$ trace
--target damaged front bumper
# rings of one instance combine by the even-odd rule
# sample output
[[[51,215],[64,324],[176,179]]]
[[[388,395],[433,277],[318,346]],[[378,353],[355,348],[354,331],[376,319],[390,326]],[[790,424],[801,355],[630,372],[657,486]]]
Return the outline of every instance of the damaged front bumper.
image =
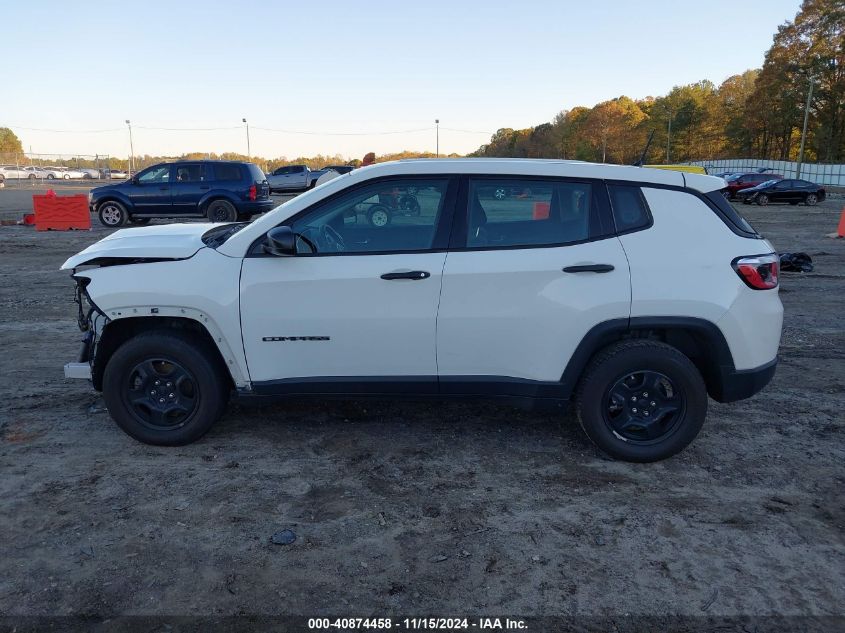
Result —
[[[64,377],[70,379],[83,379],[92,380],[92,366],[99,335],[108,319],[91,300],[86,291],[86,287],[89,280],[84,277],[73,275],[76,284],[75,301],[78,305],[78,316],[77,320],[80,330],[84,332],[81,348],[76,361],[64,364]]]

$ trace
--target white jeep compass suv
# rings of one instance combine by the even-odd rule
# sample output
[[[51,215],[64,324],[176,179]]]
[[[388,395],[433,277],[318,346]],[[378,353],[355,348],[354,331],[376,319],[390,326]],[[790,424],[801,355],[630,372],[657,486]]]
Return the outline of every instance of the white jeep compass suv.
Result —
[[[706,416],[708,395],[721,403],[748,397],[765,387],[774,373],[782,323],[782,306],[778,296],[778,260],[774,250],[722,197],[723,179],[673,171],[550,160],[460,159],[403,161],[370,166],[336,178],[274,209],[250,224],[182,224],[119,230],[64,262],[76,281],[80,326],[86,333],[78,362],[66,365],[66,376],[90,378],[119,426],[134,438],[151,444],[182,445],[202,437],[222,414],[232,393],[239,398],[317,397],[496,398],[508,403],[559,403],[572,399],[578,419],[591,440],[614,458],[651,462],[677,453],[695,438]]]

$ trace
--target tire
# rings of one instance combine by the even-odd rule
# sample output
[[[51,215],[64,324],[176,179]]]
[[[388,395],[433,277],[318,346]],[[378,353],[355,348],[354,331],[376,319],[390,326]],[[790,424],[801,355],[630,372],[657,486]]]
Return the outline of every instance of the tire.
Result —
[[[108,411],[117,424],[130,436],[143,443],[165,446],[178,446],[188,444],[202,437],[222,415],[227,404],[230,390],[224,367],[202,339],[196,336],[160,330],[142,333],[128,340],[117,349],[106,365],[103,380],[103,397]]]
[[[29,174],[28,178],[31,180],[33,180],[37,178],[36,174],[32,173],[34,174]]]
[[[769,202],[769,197],[766,195],[761,193],[757,196],[756,203],[760,206],[767,206]]]
[[[92,175],[90,173],[86,173],[83,175],[83,179],[86,180],[90,180],[92,179]]]
[[[150,223],[151,218],[145,217],[131,217],[128,223],[139,226],[144,226]]]
[[[100,204],[97,211],[99,220],[101,224],[110,228],[115,228],[125,226],[129,220],[129,214],[123,205],[116,201],[109,200]]]
[[[237,219],[237,211],[232,203],[226,200],[219,199],[209,202],[206,209],[206,214],[210,222],[235,222]]]
[[[588,365],[577,388],[575,402],[576,415],[585,432],[598,448],[615,459],[633,462],[652,462],[668,458],[685,448],[698,434],[706,417],[707,405],[706,386],[698,370],[687,357],[675,348],[659,341],[641,339],[620,342],[606,348],[595,356]]]
[[[70,179],[70,176],[68,174],[64,174],[63,177],[63,179],[68,180]]]
[[[367,217],[370,225],[379,228],[387,226],[391,223],[392,217],[390,210],[387,206],[380,204],[375,204],[368,210]]]
[[[818,196],[815,194],[810,194],[806,195],[804,201],[806,206],[814,206],[817,204],[818,200]]]
[[[54,174],[51,173],[47,175],[47,179],[50,180],[56,179],[55,178]]]

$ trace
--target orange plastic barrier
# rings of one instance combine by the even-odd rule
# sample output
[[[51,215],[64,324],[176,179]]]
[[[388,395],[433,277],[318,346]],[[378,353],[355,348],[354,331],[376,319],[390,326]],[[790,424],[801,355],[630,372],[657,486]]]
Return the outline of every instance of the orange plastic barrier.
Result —
[[[838,227],[837,234],[839,238],[845,238],[845,208],[843,208]]]
[[[548,219],[550,214],[550,203],[544,202],[534,202],[533,209],[532,220],[539,220]]]
[[[33,203],[36,231],[83,229],[91,230],[91,221],[87,198],[85,194],[65,196],[58,196],[51,190],[44,195],[33,195]]]

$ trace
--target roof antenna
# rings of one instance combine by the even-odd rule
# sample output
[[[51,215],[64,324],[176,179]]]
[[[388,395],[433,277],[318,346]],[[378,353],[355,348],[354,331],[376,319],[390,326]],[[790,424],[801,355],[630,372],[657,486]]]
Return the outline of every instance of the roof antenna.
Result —
[[[644,149],[640,157],[632,166],[642,167],[645,160],[653,138],[655,132],[654,128],[650,134]]]

